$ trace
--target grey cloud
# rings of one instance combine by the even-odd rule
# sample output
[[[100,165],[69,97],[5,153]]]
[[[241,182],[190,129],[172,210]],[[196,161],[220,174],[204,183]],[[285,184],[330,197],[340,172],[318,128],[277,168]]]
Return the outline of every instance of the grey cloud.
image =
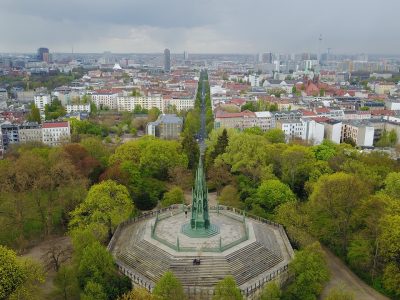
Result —
[[[139,0],[116,0],[112,1],[98,0],[0,0],[0,51],[32,51],[40,45],[46,45],[56,51],[68,51],[73,43],[77,51],[98,52],[109,50],[116,52],[150,52],[161,51],[163,47],[170,47],[173,52],[187,50],[191,52],[241,52],[252,53],[264,51],[290,52],[307,51],[317,51],[319,34],[323,35],[322,49],[330,47],[337,53],[359,52],[380,53],[396,53],[400,47],[397,12],[400,8],[400,0],[338,0],[334,1],[322,0],[290,0],[282,1],[260,0]]]

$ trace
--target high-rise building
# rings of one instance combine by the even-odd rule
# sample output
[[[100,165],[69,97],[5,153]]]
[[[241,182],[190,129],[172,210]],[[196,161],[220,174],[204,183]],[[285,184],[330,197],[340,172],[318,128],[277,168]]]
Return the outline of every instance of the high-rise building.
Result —
[[[189,60],[189,53],[186,51],[184,51],[184,59],[185,61]]]
[[[37,59],[41,61],[49,62],[49,49],[47,48],[39,48],[37,51]]]
[[[170,57],[170,51],[169,49],[165,49],[164,52],[164,71],[166,72],[170,72],[171,68]]]
[[[261,57],[261,62],[264,63],[272,63],[273,61],[273,57],[272,53],[263,53]]]

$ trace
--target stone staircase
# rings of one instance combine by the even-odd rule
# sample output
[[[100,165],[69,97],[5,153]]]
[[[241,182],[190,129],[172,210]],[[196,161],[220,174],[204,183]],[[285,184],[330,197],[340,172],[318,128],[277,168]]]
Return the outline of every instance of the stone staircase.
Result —
[[[217,257],[205,256],[201,257],[200,265],[193,265],[193,260],[199,257],[196,256],[192,256],[174,260],[170,266],[171,270],[180,280],[184,286],[192,286],[213,287],[218,282],[228,275],[231,275],[231,268],[230,266],[224,257]]]
[[[165,271],[169,269],[171,264],[172,258],[170,254],[148,242],[144,240],[140,240],[136,242],[131,251],[126,251],[118,254],[118,259],[136,271],[149,279],[154,282],[157,282],[161,278]]]
[[[258,242],[253,242],[245,247],[228,255],[226,259],[229,264],[231,268],[232,274],[235,278],[238,285],[241,285],[247,281],[258,276],[263,273],[267,271],[282,261],[283,261],[282,257],[277,256],[274,252],[268,250],[265,246]]]
[[[265,247],[274,252],[277,256],[281,256],[281,250],[279,246],[279,244],[273,231],[273,230],[266,228],[256,223],[254,223],[253,227],[257,241],[258,241],[266,246]]]

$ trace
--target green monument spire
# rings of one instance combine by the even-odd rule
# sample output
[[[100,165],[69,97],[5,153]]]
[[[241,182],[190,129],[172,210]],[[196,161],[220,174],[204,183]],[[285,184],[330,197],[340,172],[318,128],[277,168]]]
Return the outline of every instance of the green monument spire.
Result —
[[[200,157],[198,167],[196,173],[195,183],[194,188],[192,191],[192,212],[190,224],[192,229],[208,229],[210,225],[209,217],[208,204],[208,191],[205,178],[201,156]]]
[[[208,191],[206,183],[205,175],[201,155],[196,173],[196,176],[193,190],[192,191],[192,196],[191,217],[190,222],[183,224],[182,229],[182,233],[190,237],[195,238],[203,238],[213,236],[219,232],[219,227],[214,224],[210,223],[209,211],[208,202]]]

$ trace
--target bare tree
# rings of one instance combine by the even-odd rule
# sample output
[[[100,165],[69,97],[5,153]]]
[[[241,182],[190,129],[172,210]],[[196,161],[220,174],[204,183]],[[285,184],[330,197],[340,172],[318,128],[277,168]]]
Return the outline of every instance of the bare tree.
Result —
[[[48,270],[54,269],[57,273],[62,264],[70,259],[72,254],[72,249],[70,245],[67,246],[63,245],[52,245],[46,248],[43,248],[44,253],[41,257],[44,263],[47,270]]]

